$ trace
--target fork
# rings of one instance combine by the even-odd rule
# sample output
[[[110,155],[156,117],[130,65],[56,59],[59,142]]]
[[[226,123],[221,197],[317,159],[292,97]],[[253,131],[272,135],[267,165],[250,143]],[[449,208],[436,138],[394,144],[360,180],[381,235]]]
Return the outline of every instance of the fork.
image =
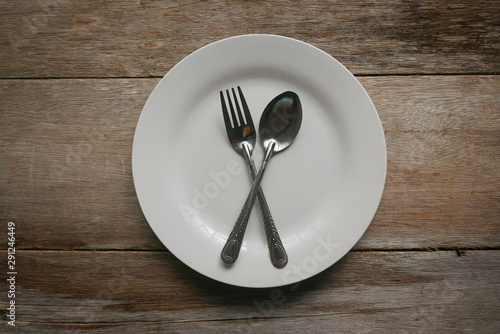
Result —
[[[233,97],[232,100],[228,89],[226,94],[230,111],[230,116],[226,104],[223,92],[220,90],[220,97],[226,131],[230,142],[235,150],[244,157],[249,167],[253,180],[257,172],[252,156],[253,149],[256,141],[256,132],[249,109],[241,89],[238,85],[238,91],[241,103],[241,108],[234,88],[231,89]],[[258,192],[258,197],[265,228],[268,245],[272,264],[277,268],[282,268],[288,263],[288,257],[278,233],[262,189],[260,188]],[[221,253],[222,260],[227,264],[233,264],[238,258],[248,220],[244,223],[239,223],[243,220],[239,218],[235,224]],[[244,118],[241,110],[243,108]]]

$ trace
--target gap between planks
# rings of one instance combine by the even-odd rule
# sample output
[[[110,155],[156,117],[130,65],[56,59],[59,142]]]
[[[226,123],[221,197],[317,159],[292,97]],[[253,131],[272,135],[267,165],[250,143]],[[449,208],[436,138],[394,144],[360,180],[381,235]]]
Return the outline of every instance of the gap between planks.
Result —
[[[413,73],[403,73],[399,74],[395,73],[352,73],[356,77],[404,77],[427,76],[445,77],[448,76],[495,76],[500,73],[494,72],[471,72],[465,73],[445,72],[441,73],[427,72],[417,72]],[[129,79],[162,79],[164,76],[155,75],[150,76],[108,76],[110,77],[93,76],[57,77],[59,76],[35,77],[0,77],[0,80],[16,80],[20,81],[27,80],[83,80],[88,80]],[[169,69],[164,73],[166,74],[172,69]]]
[[[483,246],[479,246],[475,247],[438,247],[416,248],[396,248],[392,249],[388,248],[352,249],[348,252],[384,252],[388,253],[393,252],[445,252],[455,251],[458,256],[462,256],[467,251],[493,251],[500,250],[500,247],[492,246],[493,247]],[[171,253],[168,249],[161,250],[153,249],[118,249],[108,248],[110,249],[102,248],[98,249],[90,248],[75,249],[51,248],[42,249],[34,248],[18,248],[17,251],[42,252],[138,252],[161,253]],[[0,248],[1,251],[6,251],[8,248]]]

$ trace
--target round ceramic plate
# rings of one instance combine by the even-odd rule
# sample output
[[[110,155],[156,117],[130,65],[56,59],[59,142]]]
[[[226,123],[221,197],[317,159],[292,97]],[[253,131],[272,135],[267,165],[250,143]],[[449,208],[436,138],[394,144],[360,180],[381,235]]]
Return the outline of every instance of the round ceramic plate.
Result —
[[[369,225],[378,207],[384,187],[387,163],[385,140],[380,120],[372,101],[356,78],[342,65],[328,54],[308,44],[294,39],[272,35],[244,35],[221,40],[199,49],[174,66],[157,85],[144,106],[135,133],[132,156],[133,174],[137,195],[146,219],[161,242],[179,259],[194,270],[221,282],[244,287],[273,287],[294,283],[318,274],[339,260],[355,245]],[[262,186],[278,230],[289,257],[288,265],[280,270],[271,265],[260,211],[257,203],[250,218],[239,258],[235,264],[228,266],[221,261],[220,253],[251,187],[251,178],[244,159],[232,148],[226,135],[218,91],[241,86],[256,125],[268,101],[288,89],[297,93],[302,103],[303,120],[300,132],[291,146],[271,159],[262,182]],[[260,164],[263,154],[262,146],[257,144],[253,154],[256,164]]]

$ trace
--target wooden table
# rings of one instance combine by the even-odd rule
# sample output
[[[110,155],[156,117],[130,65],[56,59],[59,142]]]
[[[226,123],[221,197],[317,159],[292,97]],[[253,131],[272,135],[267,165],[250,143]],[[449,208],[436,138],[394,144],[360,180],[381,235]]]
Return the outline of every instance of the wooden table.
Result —
[[[105,333],[129,332],[206,333],[250,332],[317,333],[498,333],[500,329],[500,81],[497,75],[500,70],[500,2],[492,1],[397,0],[393,1],[151,1],[24,1],[0,1],[0,227],[0,299],[3,331]],[[211,42],[236,34],[271,33],[297,38],[323,49],[349,68],[368,91],[380,115],[387,140],[388,166],[386,186],[380,206],[367,232],[351,252],[328,270],[299,284],[273,289],[245,289],[220,284],[193,271],[174,257],[153,234],[139,207],[131,175],[131,147],[136,123],[146,99],[162,76],[186,55]],[[15,268],[8,269],[8,222],[15,224]],[[15,301],[15,328],[8,324],[10,302]],[[10,275],[15,277],[15,298],[8,296]]]

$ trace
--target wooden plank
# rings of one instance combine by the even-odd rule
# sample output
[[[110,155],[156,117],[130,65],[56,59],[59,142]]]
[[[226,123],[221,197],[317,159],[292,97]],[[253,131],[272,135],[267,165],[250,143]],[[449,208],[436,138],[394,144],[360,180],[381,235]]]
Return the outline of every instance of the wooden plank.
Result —
[[[2,192],[0,209],[2,220],[14,221],[18,228],[18,247],[68,249],[81,248],[145,248],[162,249],[161,245],[148,226],[139,207],[133,183],[131,169],[131,153],[133,137],[138,118],[147,97],[158,80],[109,80],[1,81],[2,103],[0,114],[1,151],[0,168],[3,172],[0,181]],[[5,235],[0,235],[0,240],[5,240]]]
[[[500,243],[500,126],[500,82],[497,77],[468,76],[439,78],[433,77],[393,78],[359,78],[373,100],[381,117],[385,133],[388,153],[388,168],[386,184],[381,205],[371,226],[364,237],[357,246],[361,248],[384,247],[394,248],[459,247],[498,247]]]
[[[214,0],[198,2],[179,0],[166,2],[154,1],[109,1],[99,0],[82,2],[29,0],[29,1],[0,1],[0,31],[0,78],[117,77],[139,77],[162,76],[186,55],[207,44],[229,36],[252,33],[269,33],[288,36],[306,41],[324,50],[338,59],[356,74],[461,73],[498,73],[500,69],[499,56],[499,22],[500,2],[485,0],[462,2],[453,2],[442,0],[352,1],[346,2],[334,0],[322,1],[252,1]]]
[[[131,172],[131,147],[136,123],[143,105],[158,79],[88,79],[80,80],[0,80],[0,189],[0,221],[15,221],[18,227],[18,247],[29,249],[164,249],[150,229],[141,212],[134,190]],[[490,248],[500,247],[500,155],[500,112],[498,96],[500,80],[497,76],[445,76],[397,77],[366,77],[360,78],[377,107],[385,129],[388,152],[388,172],[386,186],[380,207],[370,227],[355,249]],[[6,234],[0,234],[0,247],[5,248]]]
[[[365,333],[391,330],[404,333],[455,332],[493,333],[500,328],[500,281],[500,251],[467,251],[459,256],[453,251],[425,252],[351,252],[337,264],[315,277],[295,285],[271,289],[245,289],[224,285],[196,273],[178,261],[169,252],[99,251],[18,251],[17,256],[16,299],[17,327],[24,332],[49,332],[67,330],[95,331],[104,333],[120,331],[131,332],[175,331],[184,332],[248,332],[259,331],[300,333],[307,329],[313,332],[323,332],[329,328],[341,332]],[[5,267],[6,258],[0,257],[0,267]]]

